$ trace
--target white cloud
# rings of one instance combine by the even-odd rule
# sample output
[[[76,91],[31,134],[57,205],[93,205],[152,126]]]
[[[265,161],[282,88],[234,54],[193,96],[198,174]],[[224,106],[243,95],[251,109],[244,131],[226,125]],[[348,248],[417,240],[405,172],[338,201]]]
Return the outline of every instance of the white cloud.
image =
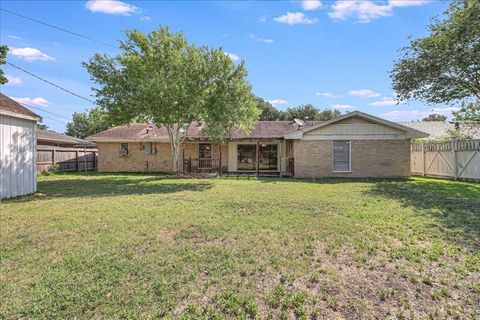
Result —
[[[371,20],[392,15],[395,7],[419,6],[432,2],[429,0],[391,0],[385,3],[381,3],[370,0],[362,0],[342,1],[338,0],[331,7],[331,11],[327,14],[334,20],[345,20],[349,18],[352,18],[359,22],[370,22]]]
[[[345,109],[354,109],[355,107],[351,105],[345,104],[335,104],[331,107],[334,109],[342,110]]]
[[[237,54],[226,52],[225,53],[231,60],[235,62],[236,61],[240,60],[240,58]]]
[[[5,75],[8,80],[8,82],[4,85],[12,86],[16,85],[20,85],[22,82],[20,78],[18,77],[11,76],[9,75]]]
[[[444,115],[450,117],[453,111],[457,111],[461,108],[455,107],[445,107],[441,108],[437,107],[438,108],[433,108],[429,111],[425,111],[413,110],[410,111],[406,110],[396,110],[385,113],[381,115],[382,117],[392,121],[397,121],[399,122],[404,121],[408,121],[421,120],[426,117],[430,114],[437,114]]]
[[[400,7],[415,6],[427,4],[433,0],[390,0],[389,3],[392,7]]]
[[[11,98],[13,99],[20,103],[28,105],[39,106],[45,107],[51,104],[49,101],[41,97],[32,98],[26,97],[21,98],[13,97]]]
[[[356,96],[360,97],[369,98],[379,97],[380,95],[380,94],[369,89],[359,89],[355,90],[351,90],[347,93],[351,96]]]
[[[444,115],[451,115],[455,110],[455,112],[460,110],[460,108],[458,107],[446,107],[442,108],[434,108],[431,110],[433,114],[434,113]]]
[[[315,95],[318,96],[324,97],[326,98],[330,98],[334,99],[335,98],[340,98],[344,96],[342,95],[335,95],[331,93],[327,92],[316,92]]]
[[[273,19],[277,22],[291,25],[300,24],[312,24],[317,22],[316,18],[311,19],[306,17],[303,13],[299,12],[294,13],[290,12],[287,12],[286,14],[279,17]]]
[[[401,121],[409,121],[420,120],[427,116],[429,112],[414,110],[409,111],[405,110],[395,110],[383,114],[380,116],[388,120],[400,122]]]
[[[152,20],[150,16],[142,16],[141,18],[140,16],[140,21],[144,21],[148,22]]]
[[[399,104],[399,103],[396,99],[392,98],[383,98],[380,100],[376,101],[369,104],[371,106],[393,106]]]
[[[318,9],[322,7],[322,4],[320,0],[303,0],[302,3],[302,5],[303,9],[308,11],[310,10],[314,10]]]
[[[7,37],[18,40],[22,40],[23,38],[18,36],[12,35],[7,35]]]
[[[267,20],[267,16],[261,16],[260,18],[259,16],[259,21],[262,22],[266,22]]]
[[[249,37],[257,42],[261,43],[272,44],[274,43],[274,40],[272,39],[265,38],[261,38],[253,34],[250,34]]]
[[[266,100],[275,107],[279,105],[282,105],[288,103],[288,101],[281,99],[274,99],[270,100]]]
[[[56,59],[40,51],[39,49],[27,47],[22,48],[18,48],[10,47],[9,50],[9,54],[10,54],[17,57],[29,62],[37,60],[45,61],[49,61],[54,60]]]
[[[115,15],[129,15],[137,11],[138,9],[137,7],[118,0],[91,0],[86,2],[85,7],[89,10],[93,12],[98,12]]]

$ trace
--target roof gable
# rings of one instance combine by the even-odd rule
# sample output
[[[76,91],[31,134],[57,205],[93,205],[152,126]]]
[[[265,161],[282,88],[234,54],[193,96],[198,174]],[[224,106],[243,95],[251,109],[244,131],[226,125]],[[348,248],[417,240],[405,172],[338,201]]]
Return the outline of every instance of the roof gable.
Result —
[[[41,117],[28,109],[16,101],[7,96],[0,92],[0,114],[2,114],[13,117],[22,118],[33,120],[37,121],[41,119]]]
[[[392,134],[395,132],[400,132],[404,134],[406,138],[423,138],[428,136],[428,134],[393,122],[358,111],[354,111],[338,117],[310,127],[285,135],[285,139],[302,139],[304,134],[318,129],[326,127],[333,124],[358,124],[356,125],[367,124],[378,125],[393,129]]]

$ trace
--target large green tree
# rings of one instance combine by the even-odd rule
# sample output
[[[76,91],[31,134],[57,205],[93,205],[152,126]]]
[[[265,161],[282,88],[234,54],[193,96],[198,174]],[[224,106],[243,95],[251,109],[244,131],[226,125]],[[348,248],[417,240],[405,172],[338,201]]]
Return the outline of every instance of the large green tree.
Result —
[[[264,121],[275,121],[281,119],[282,115],[282,113],[277,109],[269,102],[261,98],[257,98],[257,106],[261,112],[259,120]]]
[[[98,104],[117,122],[129,123],[135,117],[166,127],[171,147],[174,171],[178,172],[178,162],[180,149],[186,137],[184,133],[192,122],[206,124],[209,128],[204,132],[212,141],[222,141],[234,127],[248,132],[260,114],[255,98],[251,91],[251,87],[247,80],[247,71],[243,63],[236,64],[221,50],[189,44],[181,33],[172,33],[168,28],[163,27],[148,34],[135,30],[126,32],[127,40],[120,45],[122,52],[114,57],[97,54],[84,64],[96,85],[94,89]]]
[[[292,120],[296,118],[304,120],[319,120],[324,121],[332,119],[339,116],[341,112],[337,110],[329,109],[321,110],[311,104],[304,104],[297,107],[292,108],[288,108],[281,116],[283,120]]]
[[[6,62],[6,58],[8,51],[8,47],[3,45],[0,45],[0,67],[5,64]],[[6,84],[8,81],[8,80],[4,75],[4,71],[0,68],[0,85]]]
[[[429,26],[430,35],[424,38],[412,40],[408,47],[403,49],[403,57],[396,62],[391,74],[394,89],[400,101],[411,99],[419,99],[431,104],[443,103],[448,104],[461,104],[464,111],[457,114],[457,119],[463,120],[462,114],[470,115],[470,120],[480,121],[480,110],[478,101],[480,101],[480,0],[455,0],[445,13],[447,17],[442,20],[436,19]]]
[[[90,135],[92,135],[110,128],[113,126],[113,123],[108,115],[108,113],[97,107],[88,111],[81,113],[74,112],[72,116],[72,121],[68,123],[67,122],[65,134],[79,138],[84,138]]]

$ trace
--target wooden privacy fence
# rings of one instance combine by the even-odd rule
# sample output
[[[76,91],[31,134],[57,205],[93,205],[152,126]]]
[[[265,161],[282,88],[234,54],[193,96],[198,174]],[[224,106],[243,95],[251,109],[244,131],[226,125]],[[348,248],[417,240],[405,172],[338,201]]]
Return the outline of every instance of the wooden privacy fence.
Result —
[[[451,141],[442,143],[426,143],[411,145],[411,174],[417,175],[458,179],[476,180],[480,182],[480,140],[468,140],[462,141],[452,138]]]
[[[98,153],[97,149],[79,148],[69,148],[49,146],[37,146],[37,173],[41,173],[47,171],[52,164],[58,164],[59,167],[58,171],[62,172],[73,171],[92,171],[97,170]]]

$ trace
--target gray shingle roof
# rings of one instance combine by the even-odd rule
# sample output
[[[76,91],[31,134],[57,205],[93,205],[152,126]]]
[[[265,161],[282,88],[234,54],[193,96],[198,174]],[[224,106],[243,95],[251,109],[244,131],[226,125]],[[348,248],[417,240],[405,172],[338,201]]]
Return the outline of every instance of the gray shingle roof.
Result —
[[[451,136],[450,131],[455,130],[455,122],[431,121],[419,121],[415,122],[399,122],[403,125],[417,130],[425,132],[429,134],[431,139],[438,139],[447,138]],[[475,139],[480,139],[480,128],[476,129],[475,128],[467,127],[465,124],[459,123],[461,129],[463,129]]]
[[[55,132],[54,131],[37,129],[37,141],[46,141],[64,144],[81,145],[90,146],[94,145],[94,143],[78,138]]]
[[[168,134],[165,127],[158,127],[147,124],[134,123],[133,124],[118,126],[104,131],[88,137],[86,139],[91,141],[95,141],[107,139],[114,139],[118,140],[125,139],[132,139],[136,140],[149,139],[168,139]],[[247,135],[239,130],[232,130],[230,138],[235,139],[253,138],[264,139],[282,138],[286,134],[296,131],[300,127],[293,121],[259,121],[254,124],[252,131]],[[188,127],[187,138],[193,139],[206,138],[201,132],[206,126],[193,123]],[[306,121],[302,128],[308,127],[317,124],[321,123],[321,121]]]

